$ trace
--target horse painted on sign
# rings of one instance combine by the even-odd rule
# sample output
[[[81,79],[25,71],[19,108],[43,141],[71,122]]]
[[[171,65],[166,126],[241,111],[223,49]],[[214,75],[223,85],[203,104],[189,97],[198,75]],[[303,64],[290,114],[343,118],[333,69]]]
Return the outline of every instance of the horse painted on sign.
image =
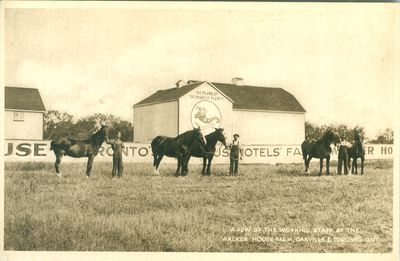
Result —
[[[353,174],[358,174],[358,170],[357,159],[360,158],[361,160],[361,175],[365,174],[364,173],[365,150],[362,140],[361,136],[358,131],[355,131],[354,142],[351,147],[348,151],[349,158],[348,159],[348,166],[350,169],[350,162],[352,158],[353,162],[352,160],[351,173]]]
[[[205,140],[199,128],[192,129],[181,134],[174,138],[170,137],[162,136],[158,136],[153,139],[151,143],[152,152],[154,158],[153,165],[155,169],[155,173],[159,174],[158,168],[162,159],[164,156],[177,158],[178,162],[178,166],[174,176],[184,176],[188,174],[187,167],[189,156],[196,143],[200,143],[203,147],[205,144]]]
[[[319,176],[323,175],[322,174],[323,164],[323,160],[326,159],[326,165],[327,175],[331,174],[329,173],[330,158],[330,154],[332,150],[330,146],[333,142],[335,145],[340,142],[340,138],[336,133],[329,129],[319,140],[315,141],[311,141],[305,140],[301,145],[302,150],[303,158],[305,162],[305,169],[306,173],[309,173],[309,165],[312,158],[320,158],[320,167]]]
[[[55,168],[57,176],[61,177],[61,174],[59,168],[63,156],[68,156],[76,158],[88,157],[87,167],[86,172],[86,176],[90,178],[94,158],[98,153],[99,149],[104,141],[108,140],[108,132],[109,130],[107,126],[103,125],[100,130],[95,133],[85,140],[79,140],[71,139],[67,137],[63,137],[59,139],[51,141],[51,145],[50,149],[54,151],[56,158],[55,164]]]
[[[206,141],[206,145],[204,147],[202,144],[196,143],[194,144],[197,145],[192,148],[190,156],[201,158],[203,158],[203,164],[202,175],[211,175],[210,169],[211,167],[211,163],[215,153],[216,149],[216,145],[218,141],[221,142],[227,149],[226,140],[226,139],[222,128],[216,128],[215,131],[205,136]]]

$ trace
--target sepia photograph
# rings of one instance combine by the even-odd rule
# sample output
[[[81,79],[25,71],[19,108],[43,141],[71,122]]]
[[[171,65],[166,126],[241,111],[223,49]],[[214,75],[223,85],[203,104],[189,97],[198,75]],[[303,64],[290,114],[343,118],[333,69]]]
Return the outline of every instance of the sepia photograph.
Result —
[[[254,254],[259,258],[313,258],[395,260],[398,255],[398,127],[395,117],[399,99],[399,8],[395,4],[359,3],[131,2],[15,3],[5,1],[2,5],[2,33],[3,139],[2,211],[4,218],[2,231],[3,249],[0,260],[19,260],[23,258],[61,260],[66,258],[103,256],[103,260],[138,258],[181,260],[173,258],[226,259],[248,258]]]

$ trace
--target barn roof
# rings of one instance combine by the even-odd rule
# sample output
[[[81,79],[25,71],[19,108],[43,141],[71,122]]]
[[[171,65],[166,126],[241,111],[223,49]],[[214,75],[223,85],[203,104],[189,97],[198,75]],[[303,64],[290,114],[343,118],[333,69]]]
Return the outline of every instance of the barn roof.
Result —
[[[301,112],[305,112],[305,110],[293,95],[281,88],[262,87],[256,86],[241,85],[222,83],[210,83],[213,85],[233,101],[233,109],[256,110],[281,111]],[[177,88],[173,88],[164,90],[160,90],[135,105],[142,105],[162,102],[176,100],[205,82],[198,81],[189,81],[190,84]]]
[[[135,106],[140,105],[150,104],[168,101],[176,100],[187,93],[204,83],[205,82],[197,82],[190,84],[186,85],[179,88],[172,88],[163,90],[159,90],[155,93],[141,101],[135,104]]]
[[[41,97],[38,89],[31,88],[11,87],[5,87],[5,109],[14,110],[19,110],[42,111],[46,111],[46,110]]]

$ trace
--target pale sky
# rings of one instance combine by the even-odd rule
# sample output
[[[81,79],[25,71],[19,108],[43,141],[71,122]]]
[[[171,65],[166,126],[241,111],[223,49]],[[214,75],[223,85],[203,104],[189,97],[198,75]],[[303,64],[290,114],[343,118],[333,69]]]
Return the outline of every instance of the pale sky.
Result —
[[[366,127],[367,136],[373,138],[379,131],[388,127],[393,128],[395,44],[394,10],[388,5],[346,4],[301,4],[283,5],[259,3],[251,7],[243,3],[230,4],[231,8],[222,9],[208,3],[209,8],[200,5],[187,5],[183,8],[153,9],[5,9],[5,85],[11,86],[39,88],[46,108],[69,112],[77,118],[97,112],[110,113],[132,122],[132,105],[145,98],[159,89],[171,88],[179,79],[229,83],[233,77],[242,77],[246,85],[281,87],[293,94],[307,111],[305,120],[318,124],[344,123],[352,127],[359,125]]]

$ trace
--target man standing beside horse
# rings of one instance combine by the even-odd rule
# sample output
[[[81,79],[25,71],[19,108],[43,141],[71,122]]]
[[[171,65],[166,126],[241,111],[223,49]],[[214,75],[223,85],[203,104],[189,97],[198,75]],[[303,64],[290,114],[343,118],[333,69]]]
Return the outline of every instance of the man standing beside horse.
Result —
[[[234,138],[232,142],[229,146],[230,152],[230,175],[233,176],[231,175],[237,176],[238,172],[238,167],[239,159],[242,160],[242,150],[241,145],[239,139],[239,134],[234,134],[233,137]]]
[[[121,132],[118,132],[116,138],[111,140],[106,140],[106,144],[111,144],[111,147],[113,151],[113,162],[112,175],[113,179],[116,175],[118,178],[122,176],[123,170],[122,151],[125,147],[122,141],[121,140]]]
[[[340,143],[338,147],[338,175],[341,175],[342,173],[342,164],[343,166],[345,175],[349,174],[348,166],[349,156],[348,151],[351,147],[352,146],[346,139],[344,135],[343,134],[340,138]]]

